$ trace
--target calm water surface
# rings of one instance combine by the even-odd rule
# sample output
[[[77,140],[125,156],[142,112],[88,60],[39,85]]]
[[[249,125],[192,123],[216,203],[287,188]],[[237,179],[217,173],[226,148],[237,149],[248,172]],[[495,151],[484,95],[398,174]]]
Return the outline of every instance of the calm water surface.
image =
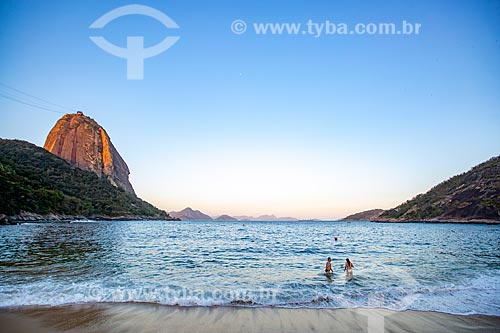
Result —
[[[50,305],[91,302],[146,302],[183,305],[223,305],[340,308],[366,307],[383,307],[397,310],[412,309],[437,311],[462,314],[478,313],[500,315],[500,226],[447,224],[378,224],[365,222],[218,222],[117,221],[111,222],[43,223],[0,227],[0,306],[39,304]],[[344,260],[348,256],[355,266],[353,278],[349,279],[343,272]],[[332,257],[334,273],[330,280],[323,274],[327,256]]]

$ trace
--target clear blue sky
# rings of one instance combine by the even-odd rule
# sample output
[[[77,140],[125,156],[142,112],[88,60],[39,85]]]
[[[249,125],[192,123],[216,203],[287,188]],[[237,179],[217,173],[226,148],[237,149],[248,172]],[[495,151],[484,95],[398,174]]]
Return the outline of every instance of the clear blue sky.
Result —
[[[349,213],[372,208],[390,208],[443,180],[500,153],[500,2],[496,1],[199,1],[49,1],[1,0],[0,5],[0,82],[55,103],[83,111],[102,125],[131,169],[131,180],[139,196],[169,211],[191,206],[211,214],[256,215],[268,213],[306,218],[337,218]],[[249,31],[239,36],[231,32],[230,24],[237,19],[253,22],[344,22],[351,23],[418,21],[422,27],[419,35],[364,36],[259,36]],[[23,139],[42,146],[47,134],[61,114],[44,111],[0,97],[0,137]],[[145,61],[144,81],[126,80],[126,62],[103,51],[90,41],[89,36],[100,34],[116,45],[125,46],[127,36],[142,35],[147,46],[154,45],[168,35],[179,35],[181,39],[166,52]],[[154,19],[136,15],[118,18],[96,34],[88,26],[109,10],[132,3],[148,5],[165,13],[181,27],[176,31],[168,29]]]

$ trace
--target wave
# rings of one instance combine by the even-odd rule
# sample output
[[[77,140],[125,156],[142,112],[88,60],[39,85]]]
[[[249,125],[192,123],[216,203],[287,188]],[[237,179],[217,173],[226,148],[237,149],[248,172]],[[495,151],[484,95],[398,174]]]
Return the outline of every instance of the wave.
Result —
[[[435,311],[463,315],[473,314],[500,315],[500,276],[479,276],[463,285],[446,285],[431,287],[426,286],[368,289],[359,288],[353,285],[349,288],[326,290],[321,286],[293,284],[274,289],[266,289],[246,290],[242,289],[228,290],[214,290],[210,291],[185,288],[178,286],[144,285],[107,285],[101,282],[61,283],[47,280],[42,282],[14,285],[0,286],[0,307],[35,305],[44,305],[53,306],[79,303],[114,303],[135,302],[179,306],[227,306],[260,307],[311,308],[385,308],[398,311],[410,310]]]

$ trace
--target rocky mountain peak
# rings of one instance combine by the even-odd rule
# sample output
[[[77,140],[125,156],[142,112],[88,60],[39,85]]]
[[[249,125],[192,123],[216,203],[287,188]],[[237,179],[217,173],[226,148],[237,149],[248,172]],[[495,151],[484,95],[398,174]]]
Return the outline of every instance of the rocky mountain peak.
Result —
[[[112,143],[110,138],[104,129],[93,119],[83,114],[83,112],[78,112],[74,114],[67,114],[59,119],[48,135],[43,148],[67,161],[74,166],[84,170],[95,172],[100,177],[106,177],[113,185],[121,188],[131,193],[135,194],[129,179],[130,172],[127,165]]]

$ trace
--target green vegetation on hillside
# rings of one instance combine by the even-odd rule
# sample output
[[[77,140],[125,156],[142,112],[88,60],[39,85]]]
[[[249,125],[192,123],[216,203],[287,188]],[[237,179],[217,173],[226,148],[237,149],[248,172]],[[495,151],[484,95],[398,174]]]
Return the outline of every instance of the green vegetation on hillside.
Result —
[[[44,215],[49,214],[59,214],[90,217],[116,217],[125,216],[130,217],[137,216],[157,218],[169,218],[168,214],[120,188],[115,187],[105,178],[99,178],[96,174],[75,168],[65,161],[45,150],[25,141],[0,139],[0,213],[8,216],[17,215],[22,211]]]
[[[373,220],[378,218],[384,211],[383,209],[371,209],[373,210],[369,210],[353,214],[348,216],[343,219],[345,221],[358,221]]]
[[[438,219],[439,220],[500,220],[500,155],[478,165],[467,172],[453,177],[437,185],[426,193],[418,195],[395,208],[386,211],[376,220],[421,221]]]

